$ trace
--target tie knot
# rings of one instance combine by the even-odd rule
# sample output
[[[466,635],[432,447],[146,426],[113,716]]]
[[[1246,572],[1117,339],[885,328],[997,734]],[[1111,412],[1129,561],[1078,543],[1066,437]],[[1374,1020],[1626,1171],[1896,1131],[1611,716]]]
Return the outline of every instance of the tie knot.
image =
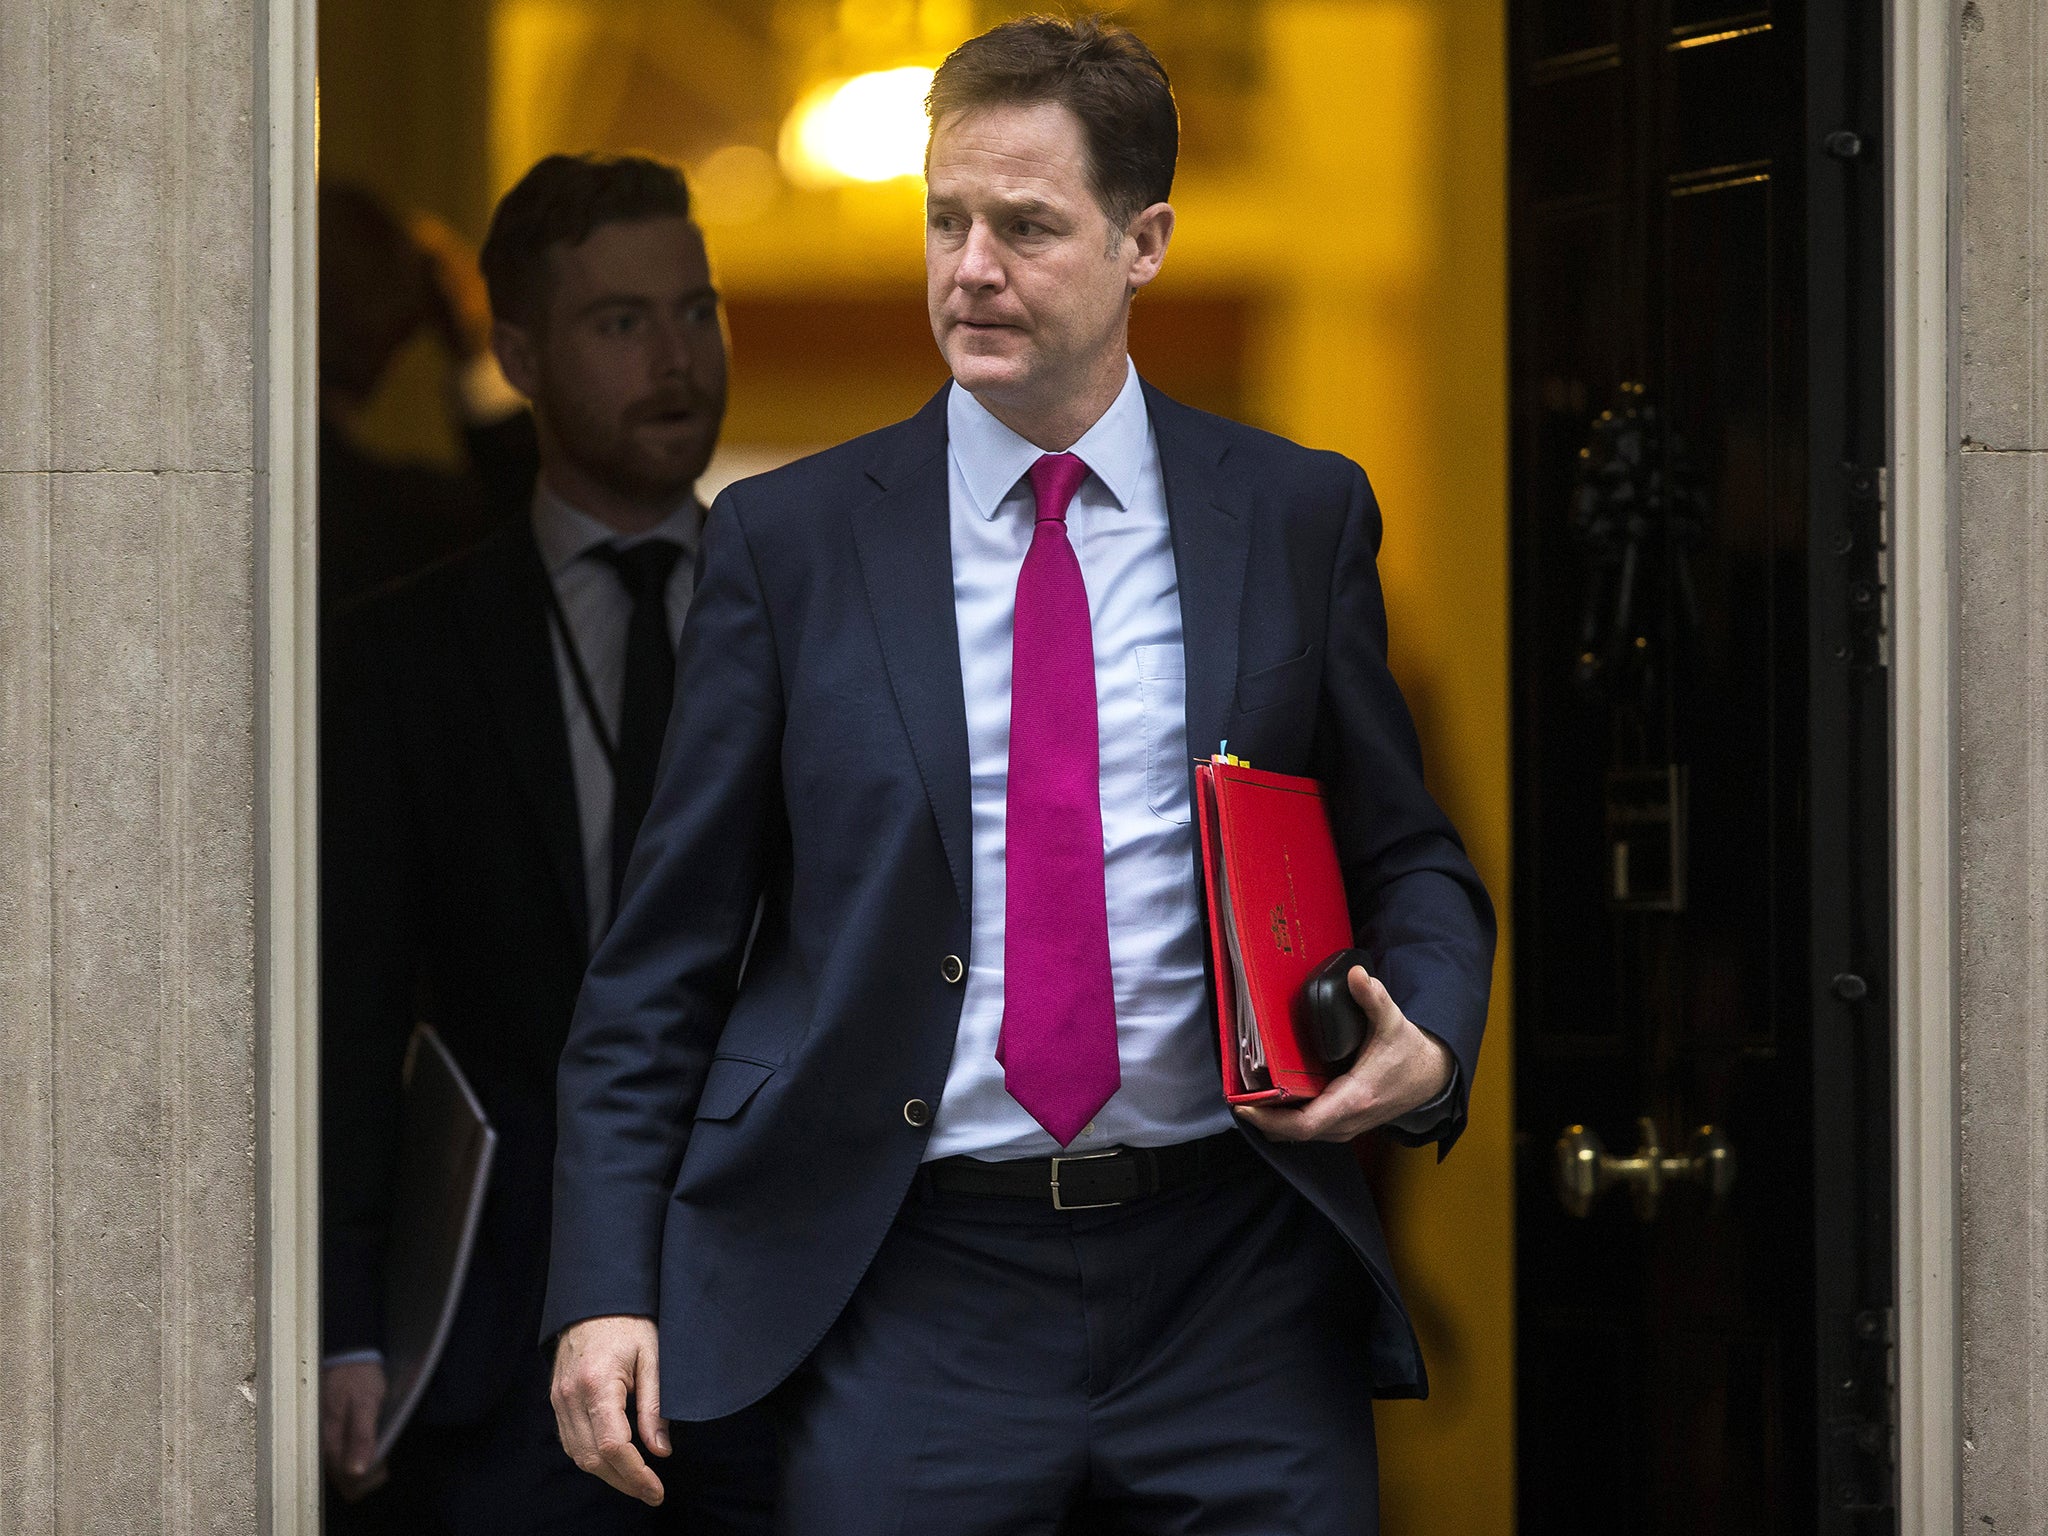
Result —
[[[1030,468],[1027,476],[1034,492],[1038,520],[1063,521],[1073,496],[1089,472],[1086,463],[1073,453],[1044,454]]]
[[[682,545],[667,539],[650,539],[632,546],[601,545],[591,551],[592,555],[613,567],[636,606],[663,599],[671,576],[682,553]]]

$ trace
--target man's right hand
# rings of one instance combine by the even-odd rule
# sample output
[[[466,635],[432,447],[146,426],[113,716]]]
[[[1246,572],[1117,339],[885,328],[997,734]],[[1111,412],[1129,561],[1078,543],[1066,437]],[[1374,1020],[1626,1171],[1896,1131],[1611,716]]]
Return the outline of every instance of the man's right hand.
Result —
[[[383,1484],[388,1474],[384,1463],[373,1463],[377,1423],[388,1385],[382,1362],[375,1359],[348,1360],[324,1367],[321,1376],[321,1444],[323,1465],[337,1492],[347,1501],[356,1501]]]
[[[633,1396],[641,1440],[654,1455],[665,1457],[671,1452],[667,1424],[660,1412],[658,1380],[658,1333],[653,1319],[633,1316],[602,1316],[581,1321],[564,1330],[557,1343],[551,1396],[563,1449],[580,1468],[652,1507],[660,1505],[665,1494],[661,1481],[638,1452],[626,1411],[628,1395]]]

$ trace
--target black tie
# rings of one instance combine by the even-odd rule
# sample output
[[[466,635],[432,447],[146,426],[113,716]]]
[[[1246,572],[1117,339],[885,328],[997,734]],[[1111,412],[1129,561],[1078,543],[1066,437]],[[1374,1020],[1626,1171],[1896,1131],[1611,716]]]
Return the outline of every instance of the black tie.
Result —
[[[668,583],[683,549],[675,542],[655,538],[628,548],[601,546],[590,552],[614,568],[632,602],[627,638],[615,763],[610,845],[610,908],[616,916],[619,892],[637,833],[649,806],[674,689],[675,663],[666,600]]]

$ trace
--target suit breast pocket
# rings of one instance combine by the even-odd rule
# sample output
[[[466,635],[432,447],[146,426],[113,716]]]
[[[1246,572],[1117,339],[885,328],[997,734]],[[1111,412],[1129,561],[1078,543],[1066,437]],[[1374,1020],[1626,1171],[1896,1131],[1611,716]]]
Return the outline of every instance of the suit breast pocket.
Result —
[[[735,1056],[717,1056],[712,1061],[700,1096],[695,1119],[699,1121],[727,1121],[736,1117],[776,1069],[767,1064]]]
[[[1146,751],[1146,791],[1149,808],[1163,820],[1184,825],[1191,819],[1188,754],[1186,744],[1186,689],[1184,649],[1179,644],[1138,646],[1136,650]]]
[[[1309,645],[1297,655],[1279,663],[1240,675],[1236,687],[1237,709],[1245,714],[1287,703],[1311,700],[1319,680],[1317,647]]]

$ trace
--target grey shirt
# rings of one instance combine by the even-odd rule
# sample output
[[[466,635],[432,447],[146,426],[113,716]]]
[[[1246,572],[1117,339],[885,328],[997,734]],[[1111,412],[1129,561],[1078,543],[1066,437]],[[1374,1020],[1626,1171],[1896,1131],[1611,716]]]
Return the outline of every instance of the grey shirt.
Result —
[[[531,518],[540,555],[588,677],[608,737],[617,741],[631,600],[614,570],[589,552],[608,543],[625,549],[661,537],[684,547],[666,591],[672,644],[679,636],[694,585],[694,562],[705,510],[692,497],[646,534],[626,538],[562,500],[542,480],[536,490]],[[559,630],[549,625],[571,760],[583,854],[589,943],[593,952],[609,923],[610,840],[613,782],[601,737],[592,724]]]

